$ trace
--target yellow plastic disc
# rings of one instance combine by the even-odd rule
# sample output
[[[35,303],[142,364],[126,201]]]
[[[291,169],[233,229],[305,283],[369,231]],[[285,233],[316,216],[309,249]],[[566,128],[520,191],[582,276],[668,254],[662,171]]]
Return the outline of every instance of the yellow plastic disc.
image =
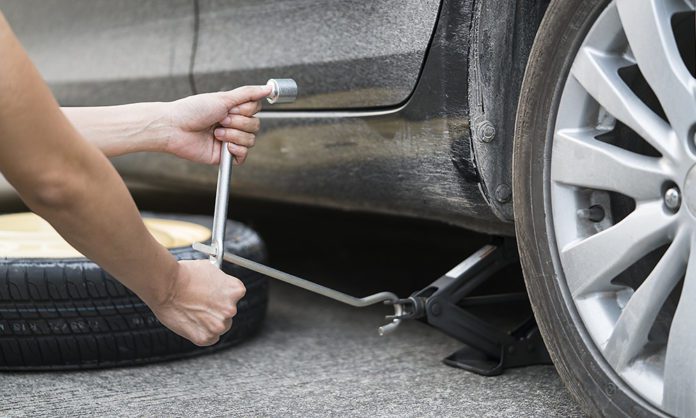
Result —
[[[83,256],[62,238],[49,223],[33,213],[19,213],[17,214],[0,215],[0,257],[9,258],[74,258]],[[194,243],[208,240],[211,236],[211,229],[194,223],[176,220],[152,218],[144,218],[144,222],[151,233],[159,243],[168,248],[188,246]],[[101,237],[108,242],[109,237]]]

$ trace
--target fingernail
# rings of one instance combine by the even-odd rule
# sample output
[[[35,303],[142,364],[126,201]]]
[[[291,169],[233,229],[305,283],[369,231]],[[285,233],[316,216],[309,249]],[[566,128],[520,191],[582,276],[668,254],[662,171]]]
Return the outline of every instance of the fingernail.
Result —
[[[226,117],[226,119],[225,117],[221,123],[224,125],[229,125],[231,123],[231,119],[230,117]]]
[[[220,128],[216,129],[215,128],[214,135],[217,137],[223,137],[225,133],[225,130]]]
[[[239,146],[233,143],[229,143],[229,148],[230,152],[238,151]]]
[[[239,107],[236,106],[231,109],[230,109],[229,113],[234,114],[239,114],[240,112],[240,111]]]

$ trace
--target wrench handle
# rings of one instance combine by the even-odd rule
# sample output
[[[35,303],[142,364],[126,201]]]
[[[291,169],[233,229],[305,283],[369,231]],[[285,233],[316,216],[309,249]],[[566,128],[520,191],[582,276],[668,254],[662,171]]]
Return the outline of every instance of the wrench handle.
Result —
[[[216,195],[212,230],[211,245],[214,250],[214,255],[210,255],[209,260],[220,269],[223,261],[224,250],[225,230],[227,218],[230,185],[232,172],[232,154],[230,153],[226,143],[222,143],[222,147],[218,174]],[[291,79],[270,79],[266,84],[272,86],[272,91],[268,98],[269,103],[288,103],[294,101],[297,95],[297,85],[295,81]]]
[[[216,255],[210,255],[210,261],[219,268],[222,266],[224,250],[225,229],[227,221],[227,216],[229,196],[229,192],[232,170],[232,155],[229,151],[227,143],[222,143],[220,161],[218,172],[217,186],[213,222],[211,243]]]

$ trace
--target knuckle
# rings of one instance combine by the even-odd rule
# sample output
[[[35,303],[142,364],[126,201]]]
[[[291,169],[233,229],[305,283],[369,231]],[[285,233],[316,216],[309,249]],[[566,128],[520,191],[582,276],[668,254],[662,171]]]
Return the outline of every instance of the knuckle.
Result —
[[[249,117],[244,114],[241,114],[236,116],[235,123],[235,128],[243,130],[247,127]]]
[[[246,119],[249,115],[249,110],[248,103],[246,103],[239,106],[239,117],[242,118]]]
[[[200,335],[193,338],[190,340],[196,345],[202,347],[207,346],[213,344],[210,342],[212,337]]]
[[[231,128],[226,130],[226,139],[233,142],[237,139],[237,132],[235,129]]]
[[[239,115],[234,114],[229,116],[229,122],[227,126],[229,128],[234,128],[239,122]]]
[[[220,321],[211,326],[211,327],[210,331],[216,336],[218,336],[222,334],[226,331],[226,327],[224,323]]]

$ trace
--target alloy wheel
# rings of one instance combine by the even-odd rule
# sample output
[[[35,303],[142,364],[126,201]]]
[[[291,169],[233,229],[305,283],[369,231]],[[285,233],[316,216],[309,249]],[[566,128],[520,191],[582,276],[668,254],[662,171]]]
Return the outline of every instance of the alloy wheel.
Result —
[[[696,235],[696,105],[694,0],[616,0],[598,17],[579,49],[560,99],[551,152],[547,205],[548,221],[554,233],[567,296],[577,311],[577,316],[606,364],[642,397],[667,413],[683,416],[696,416]]]

